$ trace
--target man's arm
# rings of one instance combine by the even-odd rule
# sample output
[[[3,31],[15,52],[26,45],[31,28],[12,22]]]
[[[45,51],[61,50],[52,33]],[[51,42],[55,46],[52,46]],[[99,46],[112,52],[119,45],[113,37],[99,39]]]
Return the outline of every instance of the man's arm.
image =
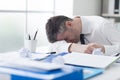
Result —
[[[120,53],[120,31],[117,30],[116,26],[114,26],[111,22],[107,22],[103,21],[105,22],[103,27],[101,31],[101,32],[105,34],[102,35],[105,36],[108,41],[109,43],[110,41],[110,45],[104,45],[105,49],[105,54],[108,55],[112,55],[116,53]]]
[[[76,52],[85,53],[92,54],[93,50],[97,48],[101,48],[101,50],[104,54],[105,53],[105,49],[104,46],[96,43],[91,43],[87,45],[76,44],[74,43],[70,46],[69,50],[70,48],[70,52]]]
[[[105,49],[105,54],[108,55],[113,55],[117,53],[120,53],[120,43],[112,45],[104,45]]]
[[[91,43],[87,45],[82,45],[78,43],[68,43],[65,41],[58,41],[54,43],[50,46],[50,51],[58,53],[65,52],[74,52],[87,53],[91,54],[94,49],[97,48],[101,48],[103,53],[104,52],[105,52],[104,48],[105,47],[96,43]]]

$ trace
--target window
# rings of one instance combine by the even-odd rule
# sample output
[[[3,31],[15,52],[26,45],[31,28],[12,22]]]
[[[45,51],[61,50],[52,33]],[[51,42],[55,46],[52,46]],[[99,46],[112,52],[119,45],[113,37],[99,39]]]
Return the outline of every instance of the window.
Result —
[[[45,32],[45,23],[48,18],[54,15],[54,0],[0,0],[0,39],[0,52],[3,52],[17,50],[23,47],[24,45],[24,36],[26,33],[26,32],[31,34],[31,36],[34,35],[35,30],[38,29],[39,29],[39,35],[37,37],[38,41],[39,40],[41,41],[37,43],[42,46],[45,45],[44,43],[48,44],[46,43],[48,42],[47,40]],[[27,18],[26,15],[26,9],[27,11]]]
[[[26,38],[27,37],[23,35],[30,34],[32,36],[34,35],[36,30],[39,29],[37,37],[38,42],[38,46],[42,46],[50,44],[49,43],[46,36],[45,28],[45,24],[49,17],[50,17],[54,15],[64,15],[71,16],[73,8],[72,9],[73,0],[54,0],[0,0],[0,39],[0,52],[4,52],[9,51],[18,50],[24,46],[24,38]],[[69,5],[68,3],[69,1]],[[62,7],[61,5],[62,3]],[[67,7],[66,5],[67,3]]]
[[[38,41],[38,46],[43,46],[49,44],[49,43],[46,36],[45,28],[45,24],[48,18],[54,15],[54,0],[27,0],[27,25],[26,32],[32,36],[32,39],[34,35],[36,30],[39,29],[37,37]]]

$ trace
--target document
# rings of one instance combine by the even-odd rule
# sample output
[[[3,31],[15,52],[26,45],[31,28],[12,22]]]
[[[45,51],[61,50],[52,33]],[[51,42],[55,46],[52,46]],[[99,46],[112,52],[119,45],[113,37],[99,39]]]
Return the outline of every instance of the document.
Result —
[[[21,57],[19,53],[15,52],[9,52],[11,53],[6,53],[2,54],[1,52],[0,57],[0,66],[5,67],[17,68],[26,69],[26,68],[33,69],[44,70],[49,71],[59,69],[60,69],[64,66],[52,63],[43,62],[31,60],[31,58],[25,58]],[[40,58],[40,59],[45,57],[49,55],[43,55],[43,56],[39,54],[38,55],[31,57],[34,58]],[[35,57],[38,56],[40,57]]]
[[[74,53],[67,54],[63,56],[65,62],[63,63],[68,64],[80,66],[84,66],[98,68],[104,68],[104,69],[111,65],[113,63],[117,61],[120,57],[119,55],[119,57],[109,56],[98,55],[94,55],[88,54],[80,53],[72,52]]]
[[[6,67],[20,69],[24,69],[27,70],[25,69],[29,70],[31,69],[32,70],[36,70],[49,71],[61,69],[63,66],[61,65],[56,64],[52,63],[42,62],[35,61],[21,60],[23,61],[19,61],[7,62],[2,62],[4,61],[0,62],[0,66],[2,67]]]

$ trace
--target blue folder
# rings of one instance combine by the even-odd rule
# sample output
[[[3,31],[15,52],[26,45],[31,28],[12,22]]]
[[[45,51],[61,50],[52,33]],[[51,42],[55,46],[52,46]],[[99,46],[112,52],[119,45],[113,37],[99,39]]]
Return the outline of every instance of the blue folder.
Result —
[[[86,80],[92,78],[101,74],[104,72],[104,69],[93,68],[87,67],[80,67],[80,66],[78,67],[83,69],[83,76],[84,80]]]
[[[10,74],[11,78],[11,80],[83,80],[83,72],[82,68],[79,68],[70,66],[66,66],[61,69],[54,70],[48,71],[38,70],[40,69],[36,70],[35,70],[31,68],[26,69],[21,67],[14,67],[4,66],[0,66],[0,73],[9,74]]]

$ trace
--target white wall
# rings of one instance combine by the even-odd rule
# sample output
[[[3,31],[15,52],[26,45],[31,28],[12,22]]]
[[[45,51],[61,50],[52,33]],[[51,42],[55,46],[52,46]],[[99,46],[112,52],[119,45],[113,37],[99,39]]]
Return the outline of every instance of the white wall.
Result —
[[[55,15],[66,15],[68,16],[79,15],[85,16],[90,15],[101,15],[101,0],[55,0]]]
[[[55,0],[55,15],[62,15],[69,16],[73,16],[73,1],[75,0]]]
[[[0,13],[0,53],[8,51],[18,50],[23,47],[24,43],[24,31],[25,25],[24,26],[25,22],[24,16],[25,17],[24,13]]]
[[[73,7],[74,5],[73,10],[73,15],[80,15],[84,16],[91,15],[100,15],[101,13],[101,0],[74,0],[74,4]]]

